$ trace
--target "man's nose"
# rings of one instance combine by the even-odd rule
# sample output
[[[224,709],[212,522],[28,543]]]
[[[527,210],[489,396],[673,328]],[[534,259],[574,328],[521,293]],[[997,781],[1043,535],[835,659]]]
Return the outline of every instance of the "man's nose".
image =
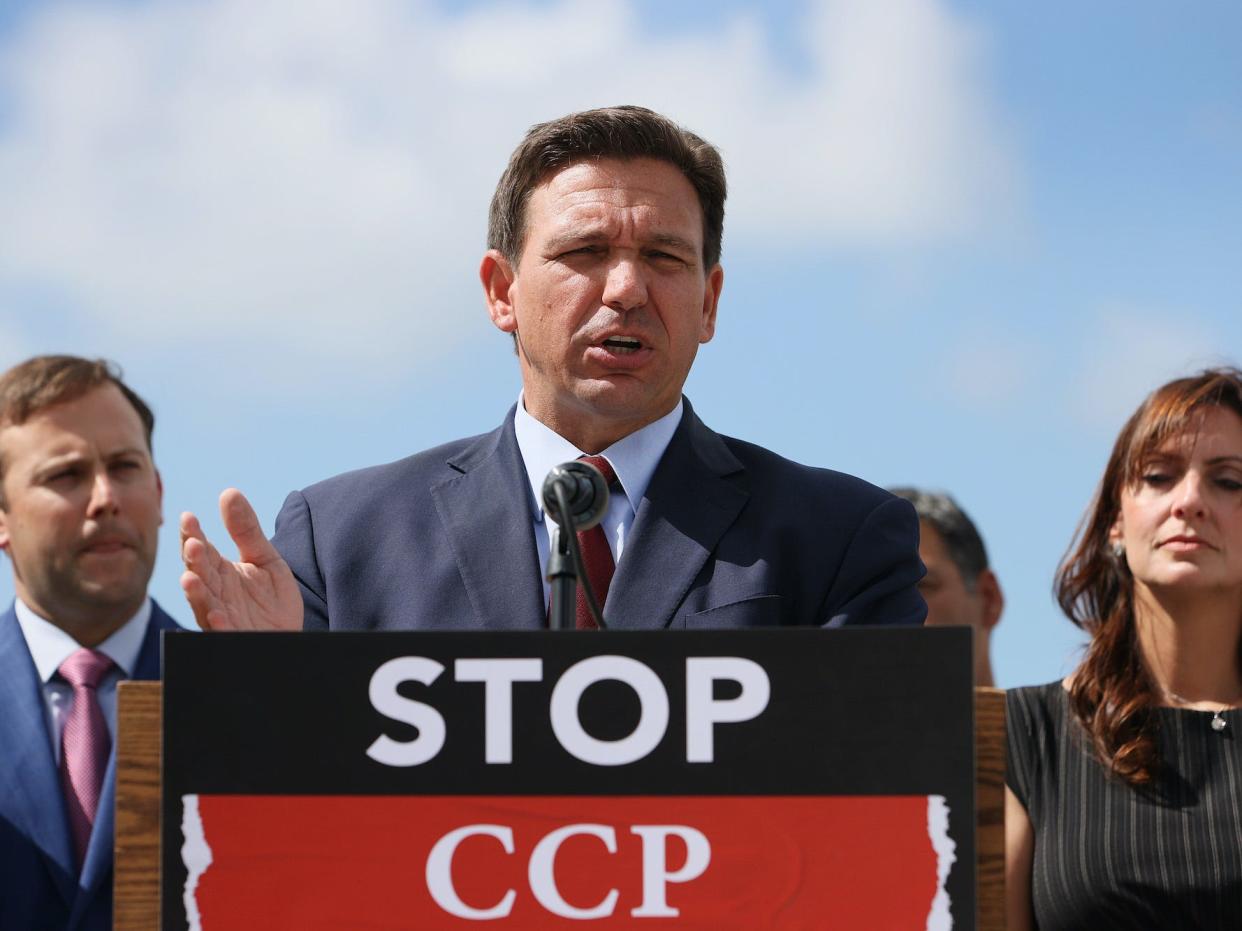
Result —
[[[88,516],[92,516],[117,512],[119,504],[115,486],[106,469],[102,468],[96,472],[93,480],[90,499],[88,505]]]
[[[644,274],[638,259],[622,257],[614,261],[609,268],[603,296],[603,303],[616,310],[625,311],[643,306],[647,301],[647,288]]]

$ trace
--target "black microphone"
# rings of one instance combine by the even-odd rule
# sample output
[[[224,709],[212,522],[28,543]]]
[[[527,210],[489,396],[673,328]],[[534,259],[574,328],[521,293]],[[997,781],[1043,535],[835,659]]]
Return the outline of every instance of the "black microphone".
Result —
[[[576,460],[553,467],[546,477],[542,487],[542,498],[545,512],[563,528],[571,533],[588,529],[599,523],[608,508],[609,491],[603,474],[595,467],[581,460]],[[562,488],[573,525],[568,526],[562,516],[557,497],[557,486]]]

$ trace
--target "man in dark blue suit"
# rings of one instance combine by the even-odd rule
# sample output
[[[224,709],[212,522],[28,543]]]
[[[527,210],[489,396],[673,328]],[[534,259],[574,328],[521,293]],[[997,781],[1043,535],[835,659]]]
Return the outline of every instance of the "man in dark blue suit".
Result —
[[[112,925],[113,788],[116,685],[122,678],[151,679],[159,677],[159,631],[177,626],[145,593],[155,560],[163,488],[151,456],[152,413],[106,362],[47,355],[28,360],[0,376],[0,546],[12,562],[17,600],[0,618],[0,929],[109,929]]]
[[[910,505],[852,476],[795,464],[759,447],[714,433],[698,419],[681,390],[699,347],[713,337],[724,274],[719,263],[726,187],[722,161],[713,146],[657,114],[633,106],[576,113],[532,128],[511,158],[491,203],[488,249],[479,271],[493,325],[513,337],[522,377],[523,394],[498,430],[386,465],[340,476],[291,495],[281,512],[272,544],[263,537],[249,504],[233,489],[221,497],[223,519],[240,552],[237,563],[222,559],[190,514],[183,517],[183,588],[201,626],[210,629],[516,629],[545,627],[548,590],[540,581],[551,544],[538,489],[549,466],[587,454],[601,456],[617,478],[602,530],[607,552],[605,620],[612,629],[922,623],[926,608],[918,592],[917,520]]]

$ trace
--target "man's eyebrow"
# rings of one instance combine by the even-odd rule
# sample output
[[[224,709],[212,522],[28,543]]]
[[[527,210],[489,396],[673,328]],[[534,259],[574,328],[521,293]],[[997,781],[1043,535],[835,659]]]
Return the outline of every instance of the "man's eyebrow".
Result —
[[[555,235],[546,242],[544,248],[548,251],[555,251],[570,245],[582,245],[606,242],[610,238],[605,230],[580,230]],[[683,237],[670,233],[656,233],[646,239],[643,244],[679,249],[694,254],[697,250],[697,246]]]
[[[1223,455],[1207,460],[1207,465],[1215,465],[1225,463],[1235,463],[1242,464],[1242,455]]]
[[[696,252],[697,248],[693,243],[675,234],[659,233],[651,237],[650,241],[654,244],[661,245],[684,250],[692,253]]]
[[[105,458],[110,459],[131,455],[147,455],[147,450],[141,446],[130,446],[111,451],[105,454]]]
[[[35,475],[42,475],[60,468],[76,466],[91,461],[93,457],[77,450],[53,455],[39,464],[35,471]],[[108,452],[102,457],[106,461],[111,461],[130,456],[147,456],[146,450],[139,446],[129,446]]]
[[[34,467],[31,474],[37,478],[43,477],[62,468],[75,467],[87,461],[88,457],[78,451],[70,451],[53,455],[37,463]]]
[[[606,241],[608,237],[604,230],[577,230],[556,235],[546,241],[544,248],[548,251],[555,251],[569,245],[582,244],[589,244]]]

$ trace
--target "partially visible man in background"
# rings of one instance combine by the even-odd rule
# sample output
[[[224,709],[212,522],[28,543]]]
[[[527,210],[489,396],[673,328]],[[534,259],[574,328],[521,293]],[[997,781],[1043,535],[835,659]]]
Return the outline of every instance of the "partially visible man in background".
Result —
[[[16,601],[0,618],[0,929],[109,929],[112,924],[114,738],[117,682],[127,678],[151,679],[159,676],[159,631],[178,627],[147,595],[161,521],[162,485],[152,457],[153,414],[108,361],[41,355],[0,374],[0,546],[12,563]]]
[[[994,683],[990,660],[990,633],[999,621],[1004,605],[1004,597],[996,575],[990,568],[986,548],[974,524],[951,496],[945,493],[933,493],[910,487],[889,488],[893,494],[912,502],[920,523],[920,557],[926,568],[926,574],[918,586],[928,606],[926,625],[966,625],[974,628],[974,681],[976,686],[992,687]]]

